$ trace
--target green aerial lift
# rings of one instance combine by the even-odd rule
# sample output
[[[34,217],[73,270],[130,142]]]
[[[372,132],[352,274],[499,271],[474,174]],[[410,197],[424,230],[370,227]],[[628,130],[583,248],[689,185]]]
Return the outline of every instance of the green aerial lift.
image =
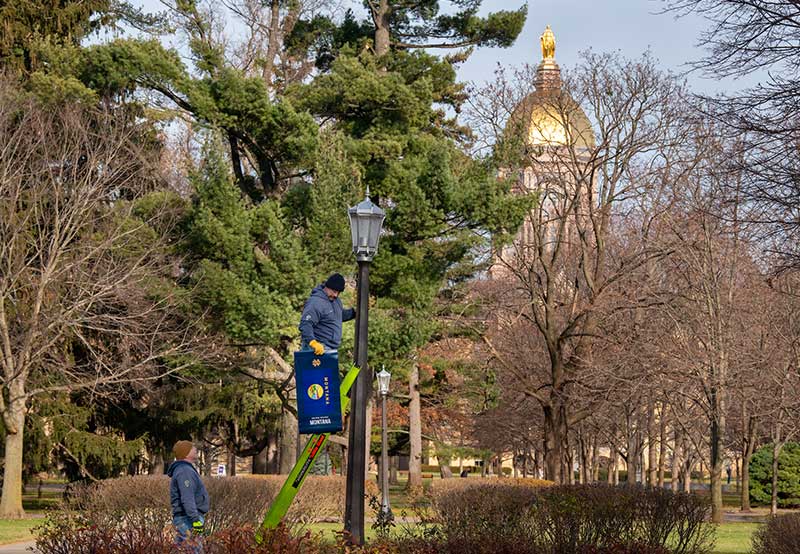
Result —
[[[271,505],[257,533],[257,542],[262,542],[262,534],[265,530],[276,528],[280,523],[287,512],[304,481],[317,456],[322,450],[329,437],[329,433],[313,434],[308,441],[302,453],[287,478],[280,491]],[[347,395],[359,372],[359,368],[353,364],[344,377],[340,385],[341,404],[343,420],[350,400]]]

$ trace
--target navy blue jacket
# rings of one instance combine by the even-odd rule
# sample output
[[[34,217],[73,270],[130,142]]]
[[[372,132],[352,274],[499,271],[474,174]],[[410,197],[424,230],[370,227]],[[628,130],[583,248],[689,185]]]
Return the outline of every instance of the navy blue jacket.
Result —
[[[355,318],[355,310],[351,308],[344,310],[341,301],[337,298],[331,301],[324,291],[324,285],[318,285],[313,290],[303,309],[299,326],[303,345],[306,346],[312,340],[316,340],[322,343],[327,349],[336,350],[340,346],[342,335],[342,322],[351,320]]]
[[[167,474],[171,477],[170,488],[170,498],[173,516],[189,516],[193,521],[200,521],[200,516],[204,516],[209,511],[209,496],[198,472],[192,464],[184,460],[176,460],[169,468]]]

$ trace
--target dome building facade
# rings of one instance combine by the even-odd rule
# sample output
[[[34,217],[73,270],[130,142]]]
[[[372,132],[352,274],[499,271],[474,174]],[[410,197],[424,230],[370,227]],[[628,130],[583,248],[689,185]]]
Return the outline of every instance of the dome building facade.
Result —
[[[540,38],[542,55],[533,80],[534,91],[528,94],[516,105],[509,118],[499,145],[509,165],[500,171],[501,177],[517,179],[514,189],[517,194],[536,194],[536,200],[513,242],[497,252],[491,272],[492,277],[499,277],[521,264],[528,265],[532,257],[545,255],[557,245],[569,249],[569,243],[577,239],[577,218],[585,218],[594,192],[591,161],[595,146],[594,132],[588,116],[565,88],[555,56],[555,36],[548,25]]]

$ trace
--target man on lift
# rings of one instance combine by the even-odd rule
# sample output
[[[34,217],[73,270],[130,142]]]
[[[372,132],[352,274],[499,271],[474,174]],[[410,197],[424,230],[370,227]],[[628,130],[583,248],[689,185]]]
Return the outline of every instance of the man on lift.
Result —
[[[338,350],[342,336],[342,323],[355,318],[355,312],[353,308],[344,309],[338,297],[345,287],[345,281],[342,275],[334,273],[324,283],[317,286],[313,289],[309,298],[306,302],[302,313],[299,328],[301,333],[302,347],[313,349],[316,355],[321,355],[327,350]]]

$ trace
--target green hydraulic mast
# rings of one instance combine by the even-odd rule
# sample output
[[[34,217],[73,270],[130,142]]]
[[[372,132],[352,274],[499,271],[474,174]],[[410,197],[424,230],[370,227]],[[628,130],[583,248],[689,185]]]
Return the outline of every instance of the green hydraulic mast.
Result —
[[[261,543],[263,530],[274,528],[278,526],[287,512],[304,481],[317,456],[322,450],[329,437],[329,433],[313,434],[308,441],[302,453],[287,478],[283,486],[271,505],[257,533],[257,542]],[[353,364],[344,377],[340,385],[341,404],[343,417],[349,404],[349,399],[347,395],[359,372],[359,368]]]

